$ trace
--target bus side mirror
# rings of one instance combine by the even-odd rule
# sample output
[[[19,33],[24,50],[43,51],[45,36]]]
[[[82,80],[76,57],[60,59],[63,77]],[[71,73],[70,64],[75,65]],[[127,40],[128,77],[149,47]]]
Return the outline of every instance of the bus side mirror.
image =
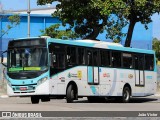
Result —
[[[3,51],[5,52],[2,52],[1,57],[1,64],[6,67],[7,67],[7,64],[3,63],[4,61],[4,53],[7,53],[7,51]]]

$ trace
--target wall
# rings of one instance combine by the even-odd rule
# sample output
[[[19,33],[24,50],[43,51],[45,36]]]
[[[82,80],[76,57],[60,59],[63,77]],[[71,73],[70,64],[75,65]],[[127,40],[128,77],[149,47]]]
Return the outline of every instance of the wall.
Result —
[[[8,41],[12,39],[20,38],[24,38],[27,37],[28,31],[27,15],[20,15],[21,21],[19,25],[14,28],[10,29],[7,35],[6,33],[3,37],[2,35],[2,39],[0,39],[0,51],[5,51],[7,49]],[[31,15],[30,26],[30,37],[37,37],[41,35],[42,33],[41,34],[40,30],[45,30],[46,27],[48,27],[53,24],[60,23],[62,23],[57,19],[59,18],[54,18],[48,15]],[[5,30],[7,25],[8,25],[8,20],[5,18],[0,21],[1,22],[0,25],[1,23],[0,32],[2,29]]]

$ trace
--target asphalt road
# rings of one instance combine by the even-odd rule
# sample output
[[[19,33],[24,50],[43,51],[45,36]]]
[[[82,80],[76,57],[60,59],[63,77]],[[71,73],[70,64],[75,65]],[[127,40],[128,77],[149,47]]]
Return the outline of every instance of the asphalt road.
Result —
[[[120,103],[117,101],[113,100],[109,100],[104,102],[94,103],[89,103],[86,98],[82,98],[78,100],[73,103],[66,103],[66,99],[53,99],[49,102],[41,102],[38,104],[31,104],[30,98],[8,97],[10,98],[0,98],[0,119],[4,119],[5,117],[3,116],[8,115],[10,115],[15,118],[25,118],[23,117],[30,118],[35,118],[39,119],[41,117],[58,120],[64,120],[64,118],[68,120],[72,119],[81,120],[85,118],[85,120],[95,120],[99,119],[104,120],[116,119],[120,120],[125,119],[136,120],[134,119],[140,120],[138,115],[142,115],[141,118],[143,117],[143,120],[150,119],[158,120],[160,116],[160,96],[149,96],[151,97],[140,98],[136,98],[132,99],[130,103]],[[156,115],[154,116],[147,116],[149,115]],[[34,117],[32,116],[35,115]]]
[[[130,103],[120,103],[117,101],[113,100],[109,100],[104,102],[94,103],[89,103],[86,98],[82,98],[76,101],[73,102],[75,103],[66,103],[66,100],[64,99],[51,99],[51,101],[47,102],[41,102],[38,104],[31,104],[30,98],[26,97],[26,98],[13,97],[5,98],[0,98],[0,111],[160,111],[160,96],[154,97],[156,96],[149,96],[151,97],[140,98],[136,98],[132,99]]]

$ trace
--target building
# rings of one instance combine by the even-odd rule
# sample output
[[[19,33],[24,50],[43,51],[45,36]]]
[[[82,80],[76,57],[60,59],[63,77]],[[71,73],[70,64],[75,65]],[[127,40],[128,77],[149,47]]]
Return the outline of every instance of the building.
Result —
[[[55,10],[56,9],[52,7],[52,8],[37,9],[33,9],[31,10],[30,19],[30,37],[36,37],[41,36],[42,33],[39,31],[44,30],[45,30],[46,27],[48,27],[53,24],[60,23],[62,22],[57,18],[53,18],[51,15]],[[20,10],[18,11],[3,11],[1,12],[1,16],[8,16],[12,15],[9,13],[18,13],[20,16],[21,20],[20,24],[16,27],[11,29],[8,33],[1,37],[0,42],[0,51],[5,51],[7,48],[8,41],[12,39],[21,38],[27,37],[27,30],[28,32],[27,25],[28,27],[27,18],[27,10]],[[152,49],[152,24],[150,24],[148,25],[149,29],[147,31],[144,27],[144,25],[137,23],[134,30],[131,46],[132,47],[146,49]],[[5,30],[6,26],[7,26],[8,22],[6,18],[1,17],[0,24],[0,35],[2,35],[2,30]],[[102,33],[101,35],[100,33],[97,39],[108,41],[105,37],[105,33]],[[124,31],[127,31],[127,28],[125,28]],[[124,44],[124,41],[121,41],[122,44]],[[64,27],[59,28],[62,29],[64,29]]]

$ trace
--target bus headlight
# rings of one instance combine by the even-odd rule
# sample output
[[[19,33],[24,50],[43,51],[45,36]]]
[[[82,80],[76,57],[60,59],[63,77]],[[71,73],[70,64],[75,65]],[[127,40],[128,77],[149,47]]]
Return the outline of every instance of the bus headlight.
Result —
[[[37,85],[39,85],[46,81],[48,78],[49,77],[43,77],[45,78],[41,78],[37,83]]]

